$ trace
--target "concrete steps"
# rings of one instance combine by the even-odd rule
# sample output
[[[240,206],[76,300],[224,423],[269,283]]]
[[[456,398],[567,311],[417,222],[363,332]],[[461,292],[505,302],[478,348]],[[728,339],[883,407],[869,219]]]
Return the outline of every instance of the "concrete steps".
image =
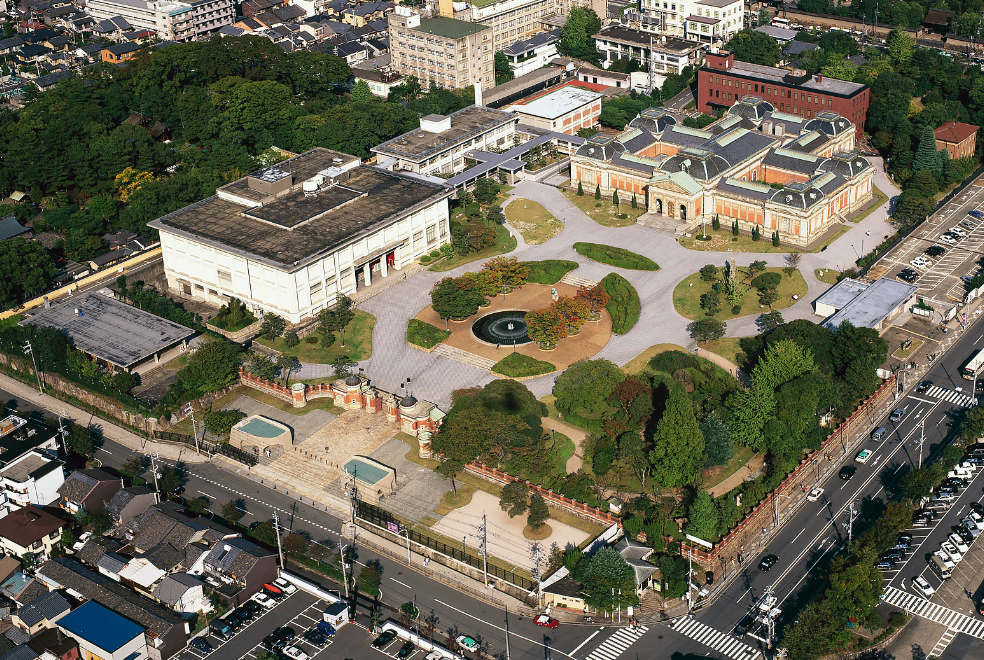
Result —
[[[476,355],[458,348],[441,343],[436,346],[433,353],[444,357],[488,371],[496,364],[496,361]]]
[[[354,305],[358,305],[365,302],[395,285],[404,281],[403,274],[409,278],[425,269],[418,263],[414,263],[400,270],[390,269],[387,278],[383,278],[379,275],[374,275],[373,280],[373,284],[368,288],[359,290],[349,298]]]
[[[560,282],[566,284],[578,287],[583,286],[590,288],[595,286],[598,282],[579,276],[575,275],[570,271],[561,278]]]

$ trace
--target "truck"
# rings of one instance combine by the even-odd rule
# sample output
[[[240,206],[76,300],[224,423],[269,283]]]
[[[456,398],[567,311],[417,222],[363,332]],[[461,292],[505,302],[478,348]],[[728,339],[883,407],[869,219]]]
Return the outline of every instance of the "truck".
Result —
[[[961,370],[961,375],[966,379],[971,380],[975,380],[979,371],[984,365],[984,350],[980,350],[974,354]]]

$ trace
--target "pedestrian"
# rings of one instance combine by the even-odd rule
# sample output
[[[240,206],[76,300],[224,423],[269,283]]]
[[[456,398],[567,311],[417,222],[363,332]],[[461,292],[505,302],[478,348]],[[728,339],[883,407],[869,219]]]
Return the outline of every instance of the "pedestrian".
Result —
[[[407,275],[405,272],[403,275],[403,280],[406,281],[407,279]]]

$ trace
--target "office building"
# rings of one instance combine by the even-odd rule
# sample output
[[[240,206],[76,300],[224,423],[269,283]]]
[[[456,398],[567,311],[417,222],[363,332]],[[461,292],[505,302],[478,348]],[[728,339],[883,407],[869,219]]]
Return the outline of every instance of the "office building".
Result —
[[[626,12],[623,19],[632,24],[638,24],[640,29],[647,32],[707,43],[726,42],[743,27],[745,8],[743,0],[642,0],[638,9],[633,9]]]
[[[458,89],[478,85],[484,90],[495,86],[493,41],[491,28],[486,25],[442,17],[422,19],[420,15],[401,5],[395,12],[388,15],[392,70],[406,76],[416,76],[425,90],[431,83],[446,89]]]
[[[572,86],[565,86],[558,90],[538,97],[528,103],[512,105],[506,108],[520,116],[520,124],[574,136],[581,128],[590,128],[597,124],[600,113],[603,94]]]
[[[603,29],[594,36],[596,47],[601,54],[603,66],[607,68],[613,62],[620,59],[633,60],[642,65],[645,71],[649,71],[650,65],[655,74],[661,76],[680,75],[686,66],[699,67],[702,61],[701,43],[666,36],[656,35],[620,26],[610,26]]]
[[[182,2],[175,0],[89,0],[87,7],[88,13],[97,21],[122,17],[134,30],[147,29],[154,30],[160,39],[174,41],[190,41],[200,39],[235,21],[235,6],[232,0],[194,0],[190,2]]]

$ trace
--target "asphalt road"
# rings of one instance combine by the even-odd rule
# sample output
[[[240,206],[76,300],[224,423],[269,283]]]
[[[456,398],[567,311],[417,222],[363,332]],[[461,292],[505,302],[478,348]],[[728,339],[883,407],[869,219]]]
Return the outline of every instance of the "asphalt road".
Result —
[[[984,348],[984,324],[978,323],[970,328],[932,368],[926,376],[936,387],[923,395],[911,390],[900,398],[894,407],[905,407],[906,413],[898,423],[890,422],[887,416],[875,420],[860,440],[852,438],[851,455],[867,448],[874,453],[865,464],[847,461],[858,470],[850,480],[839,480],[836,469],[817,483],[826,490],[819,501],[802,505],[763,549],[754,556],[746,557],[739,576],[717,600],[698,614],[698,620],[723,632],[730,632],[753,605],[771,586],[784,609],[795,611],[812,597],[824,582],[824,576],[814,569],[846,545],[848,538],[847,523],[852,502],[857,513],[854,525],[859,531],[877,510],[877,501],[884,500],[886,488],[890,489],[909,469],[919,464],[920,440],[924,430],[922,453],[924,462],[939,451],[950,436],[951,424],[962,409],[974,383],[959,376],[959,369],[974,351]],[[980,499],[980,479],[964,490],[941,524],[922,536],[923,545],[914,547],[907,563],[898,570],[886,573],[886,585],[906,586],[913,575],[921,573],[926,566],[924,555],[937,549],[967,502]],[[766,553],[779,556],[779,562],[769,571],[761,571],[756,565]],[[870,438],[870,431],[881,425],[890,431],[879,443]],[[759,642],[746,636],[745,643],[764,647]],[[978,655],[984,655],[984,647],[975,639]],[[919,543],[921,536],[915,536],[914,545]]]

